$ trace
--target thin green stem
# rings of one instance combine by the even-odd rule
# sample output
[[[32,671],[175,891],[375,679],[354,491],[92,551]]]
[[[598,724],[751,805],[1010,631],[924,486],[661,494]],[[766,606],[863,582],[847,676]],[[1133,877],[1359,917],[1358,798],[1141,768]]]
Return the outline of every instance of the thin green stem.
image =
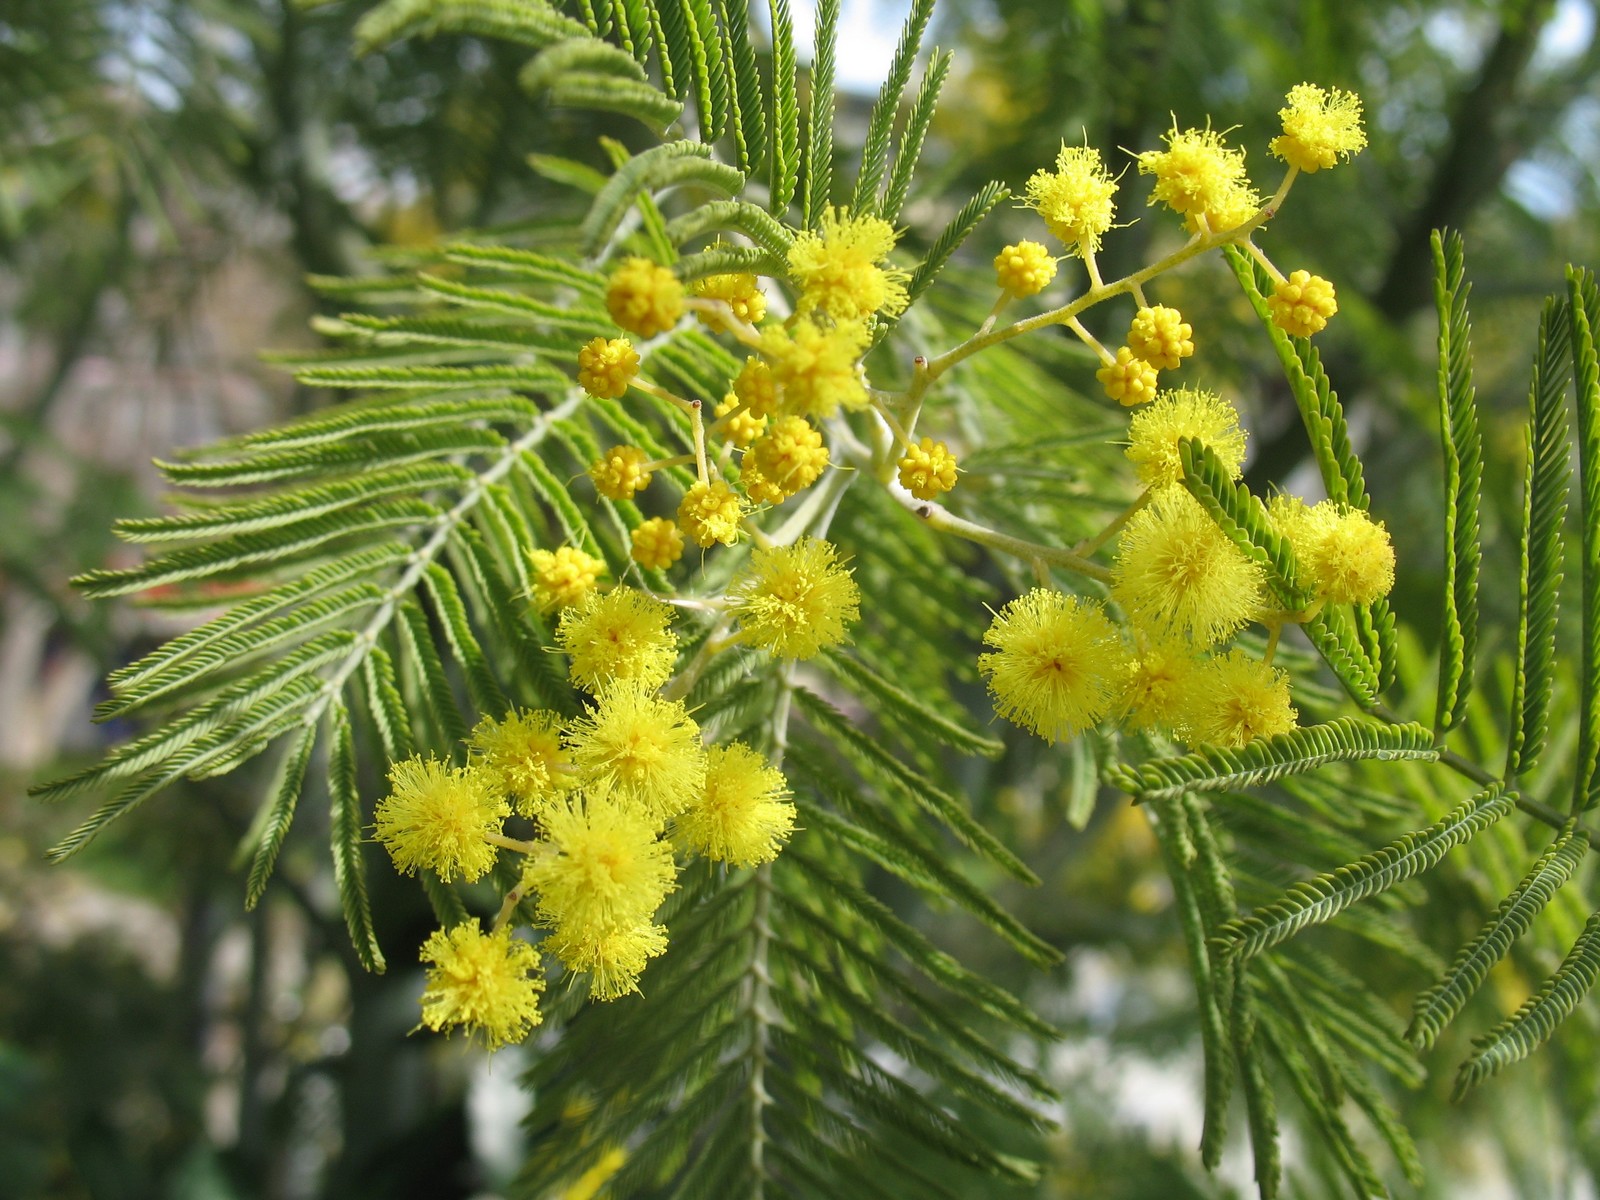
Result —
[[[1238,226],[1222,233],[1198,232],[1183,246],[1153,263],[1115,281],[1094,286],[1066,305],[976,336],[932,360],[927,368],[930,382],[967,358],[991,346],[1051,325],[1064,323],[1090,308],[1119,294],[1129,293],[1151,279],[1213,248],[1247,240],[1252,232],[1273,216],[1276,210],[1268,205]]]
[[[1131,518],[1149,503],[1153,492],[1152,488],[1147,488],[1104,528],[1098,534],[1074,547],[1074,553],[1084,558],[1089,558],[1123,528]]]
[[[1029,562],[1041,561],[1067,569],[1104,583],[1110,583],[1113,578],[1110,570],[1087,560],[1072,551],[1026,540],[993,530],[956,516],[938,504],[918,501],[908,493],[895,492],[896,498],[932,529],[997,549]]]

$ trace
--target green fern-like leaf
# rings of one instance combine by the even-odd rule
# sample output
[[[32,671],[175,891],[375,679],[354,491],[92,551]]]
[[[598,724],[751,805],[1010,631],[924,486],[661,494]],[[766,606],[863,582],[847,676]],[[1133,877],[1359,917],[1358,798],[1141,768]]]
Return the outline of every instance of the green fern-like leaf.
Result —
[[[1288,540],[1273,527],[1260,500],[1231,478],[1231,474],[1208,445],[1183,437],[1178,446],[1185,487],[1202,504],[1231,542],[1246,556],[1266,569],[1269,583],[1282,605],[1292,612],[1308,605],[1310,594],[1299,584],[1293,550]]]
[[[1435,295],[1439,321],[1438,350],[1438,389],[1445,460],[1445,595],[1443,609],[1436,728],[1441,732],[1455,727],[1462,719],[1472,685],[1477,633],[1477,591],[1480,562],[1478,503],[1482,471],[1482,447],[1471,375],[1471,352],[1461,238],[1454,230],[1444,237],[1437,231],[1431,236],[1435,270]]]
[[[1543,982],[1537,993],[1523,1003],[1516,1013],[1474,1043],[1475,1053],[1460,1067],[1454,1093],[1458,1097],[1511,1064],[1526,1057],[1548,1040],[1600,978],[1600,913],[1590,917],[1577,940],[1554,974]]]
[[[1003,184],[991,181],[983,186],[955,215],[914,270],[907,289],[911,302],[915,302],[932,284],[954,253],[994,207],[1011,194]]]
[[[590,254],[597,253],[613,235],[627,210],[642,193],[653,193],[672,186],[692,185],[714,191],[726,197],[735,195],[743,187],[744,177],[737,169],[711,160],[709,148],[700,142],[680,140],[653,147],[633,156],[615,173],[596,197],[581,230],[582,243]]]
[[[1547,302],[1542,315],[1530,389],[1520,553],[1517,647],[1506,768],[1507,779],[1526,771],[1537,761],[1544,747],[1554,682],[1556,624],[1563,571],[1562,534],[1570,494],[1571,474],[1565,392],[1570,375],[1570,324],[1558,299]]]
[[[862,165],[856,181],[851,207],[852,212],[876,212],[879,204],[879,191],[886,173],[891,135],[896,117],[922,42],[922,38],[933,11],[934,0],[914,0],[901,32],[895,54],[870,115],[862,152]]]
[[[1492,968],[1524,933],[1581,863],[1589,848],[1588,835],[1576,832],[1571,824],[1562,830],[1514,890],[1503,901],[1478,934],[1459,951],[1447,974],[1416,998],[1406,1038],[1419,1047],[1428,1047],[1483,983]]]
[[[1582,654],[1577,765],[1572,811],[1581,814],[1600,801],[1600,671],[1600,358],[1595,337],[1600,326],[1600,296],[1591,272],[1568,271],[1568,297],[1576,404],[1576,436],[1579,452],[1580,521],[1582,530]]]
[[[430,37],[446,32],[495,38],[540,47],[565,39],[586,36],[591,32],[582,24],[562,15],[541,0],[387,0],[361,18],[354,31],[357,53],[372,53],[407,37]]]
[[[1107,782],[1141,799],[1163,799],[1188,791],[1205,792],[1228,791],[1252,787],[1292,774],[1313,770],[1331,762],[1370,759],[1385,761],[1405,759],[1431,761],[1439,756],[1429,731],[1416,724],[1385,725],[1348,718],[1339,718],[1323,724],[1299,728],[1274,737],[1258,739],[1241,749],[1204,748],[1179,757],[1151,760],[1137,766],[1118,764],[1106,771]]]
[[[795,196],[801,174],[800,115],[792,17],[787,0],[767,0],[771,28],[773,73],[771,122],[772,138],[769,162],[769,207],[775,217],[786,213]]]
[[[1307,926],[1325,922],[1358,901],[1378,893],[1435,865],[1453,847],[1467,841],[1514,807],[1514,797],[1495,785],[1472,797],[1428,829],[1406,835],[1350,865],[1296,885],[1276,901],[1232,921],[1218,932],[1217,941],[1228,956],[1245,959],[1283,942]]]
[[[802,151],[801,178],[802,226],[809,229],[817,225],[831,200],[833,176],[833,146],[837,36],[840,12],[840,0],[820,0],[817,6],[805,141]]]
[[[892,223],[897,221],[907,199],[914,174],[922,153],[922,148],[932,121],[940,92],[954,59],[953,52],[934,53],[925,71],[918,92],[908,112],[896,150],[887,188],[880,210],[883,217]]]

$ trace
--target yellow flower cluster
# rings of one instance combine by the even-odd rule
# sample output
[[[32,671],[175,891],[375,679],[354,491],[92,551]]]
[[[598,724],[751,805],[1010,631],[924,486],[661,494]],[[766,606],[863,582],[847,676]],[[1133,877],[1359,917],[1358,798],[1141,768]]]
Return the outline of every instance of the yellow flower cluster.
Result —
[[[958,472],[957,460],[944,442],[923,436],[919,444],[908,447],[905,454],[897,463],[899,482],[917,499],[927,501],[954,489]]]
[[[1274,294],[1266,299],[1274,324],[1293,336],[1309,337],[1324,329],[1338,308],[1332,283],[1327,280],[1299,269],[1275,285]]]
[[[607,1001],[634,991],[649,959],[665,951],[668,936],[654,914],[677,880],[676,852],[749,867],[775,858],[795,826],[783,774],[742,742],[708,749],[683,702],[656,694],[671,664],[673,638],[665,628],[667,606],[625,588],[564,613],[558,638],[571,656],[573,678],[594,694],[584,713],[570,720],[548,711],[512,710],[499,719],[486,717],[473,729],[465,768],[422,757],[403,760],[390,768],[391,792],[376,809],[376,835],[403,872],[434,871],[442,880],[483,878],[504,849],[526,854],[520,880],[488,934],[473,921],[433,933],[421,951],[432,966],[423,1000],[424,1025],[437,1030],[467,1028],[492,1048],[520,1040],[539,1023],[540,950],[555,957],[570,971],[588,974],[591,995]],[[513,936],[509,918],[523,895],[531,896],[536,925],[548,931],[538,948]],[[511,812],[535,822],[537,840],[523,843],[504,831]]]
[[[1054,171],[1040,170],[1029,179],[1026,186],[1026,204],[1039,212],[1051,234],[1065,244],[1071,253],[1082,256],[1098,251],[1103,235],[1114,226],[1116,182],[1110,175],[1098,151],[1088,147],[1070,147],[1063,144],[1058,154]]]
[[[897,316],[908,304],[907,273],[886,263],[897,238],[889,222],[869,214],[854,214],[829,206],[823,212],[819,228],[800,232],[787,252],[789,274],[799,293],[797,309],[803,316],[818,312],[835,321],[860,321],[876,315]]]
[[[1036,295],[1049,285],[1057,273],[1057,263],[1045,246],[1036,242],[1025,240],[1005,247],[994,258],[997,285],[1003,293],[1020,298]]]
[[[610,339],[595,337],[578,352],[578,383],[587,394],[594,397],[614,399],[622,397],[637,374],[640,361],[638,354],[626,338]]]

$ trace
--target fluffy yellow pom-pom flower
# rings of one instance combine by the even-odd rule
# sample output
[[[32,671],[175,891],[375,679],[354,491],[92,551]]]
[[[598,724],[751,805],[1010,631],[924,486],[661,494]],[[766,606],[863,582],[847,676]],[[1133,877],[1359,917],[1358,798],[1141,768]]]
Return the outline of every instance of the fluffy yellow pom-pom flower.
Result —
[[[634,560],[647,569],[665,570],[677,562],[683,553],[685,544],[683,536],[676,523],[667,518],[655,517],[643,521],[631,533],[631,554]]]
[[[1386,527],[1361,511],[1325,501],[1309,508],[1296,497],[1275,496],[1269,506],[1269,517],[1290,541],[1297,561],[1299,582],[1310,585],[1318,596],[1334,603],[1369,604],[1388,594],[1395,581],[1395,555]]]
[[[1128,408],[1150,401],[1156,394],[1158,378],[1157,368],[1135,356],[1128,346],[1118,348],[1114,361],[1103,365],[1096,373],[1096,378],[1102,385],[1108,397]]]
[[[1101,720],[1110,710],[1125,670],[1126,654],[1116,629],[1097,603],[1048,589],[1036,588],[1007,604],[995,617],[982,640],[995,651],[979,656],[979,670],[986,678],[998,714],[1052,742],[1069,739]]]
[[[605,296],[606,309],[620,328],[639,337],[653,337],[672,328],[683,315],[686,308],[683,287],[671,270],[641,257],[632,257],[625,260],[610,276]]]
[[[938,495],[952,490],[955,485],[958,471],[957,459],[949,450],[945,443],[925,436],[918,445],[910,446],[897,464],[899,482],[918,500],[934,500]]]
[[[820,539],[803,538],[792,545],[755,549],[747,567],[731,583],[728,590],[731,611],[740,618],[740,639],[787,659],[808,659],[844,641],[849,626],[859,619],[860,592],[848,569],[839,560],[834,545]]]
[[[736,319],[750,325],[758,325],[766,313],[766,300],[755,275],[746,273],[733,273],[707,276],[695,282],[692,288],[695,297],[725,302]],[[698,310],[697,315],[701,322],[713,330],[723,329],[728,323],[716,314]]]
[[[638,981],[650,958],[660,955],[667,947],[666,929],[649,921],[636,926],[618,929],[598,934],[564,927],[555,931],[542,943],[542,947],[552,953],[570,970],[590,974],[590,996],[601,1001],[610,1001],[639,990]]]
[[[1265,665],[1237,648],[1195,667],[1187,689],[1181,717],[1182,736],[1189,742],[1237,749],[1256,739],[1288,732],[1295,727],[1297,713],[1290,703],[1290,679],[1285,671]]]
[[[733,381],[731,391],[745,407],[748,414],[759,419],[764,419],[776,414],[778,403],[777,384],[770,367],[764,360],[751,355]]]
[[[1131,658],[1116,704],[1123,711],[1125,724],[1132,729],[1172,729],[1180,723],[1185,698],[1196,664],[1193,652],[1186,644],[1176,640],[1150,639]]]
[[[713,413],[727,441],[739,446],[748,446],[766,430],[768,417],[754,415],[741,401],[736,393],[730,391],[722,402],[717,405]]]
[[[560,716],[544,710],[513,710],[500,720],[485,716],[472,731],[468,744],[475,770],[497,791],[512,798],[518,814],[535,817],[549,802],[575,785],[569,756],[560,741]]]
[[[723,480],[714,480],[708,483],[696,483],[685,492],[678,509],[678,521],[683,533],[704,549],[719,542],[730,546],[737,538],[743,513],[739,498]]]
[[[592,693],[613,681],[630,681],[648,689],[659,688],[671,675],[676,662],[676,636],[668,627],[674,614],[671,606],[631,587],[618,587],[563,612],[557,632],[557,641],[570,657],[569,675],[574,683]]]
[[[629,446],[616,446],[608,450],[587,471],[600,495],[613,500],[630,500],[650,483],[653,472],[644,469],[650,458],[640,448]]]
[[[787,416],[778,419],[750,448],[746,460],[764,479],[782,491],[785,497],[797,493],[815,482],[829,462],[829,452],[823,441],[821,433],[801,416]]]
[[[1113,225],[1116,182],[1109,174],[1098,151],[1087,147],[1070,147],[1063,144],[1058,154],[1055,171],[1039,170],[1026,183],[1026,203],[1040,214],[1050,232],[1079,256],[1097,251],[1103,236]]]
[[[1226,146],[1220,134],[1208,128],[1180,130],[1174,128],[1163,135],[1167,148],[1162,151],[1144,151],[1137,156],[1139,172],[1156,176],[1149,203],[1163,203],[1183,216],[1200,216],[1226,211],[1236,205],[1242,187],[1247,186],[1243,150]]]
[[[1268,147],[1273,154],[1291,166],[1308,173],[1337,165],[1341,155],[1347,157],[1360,152],[1368,144],[1362,124],[1362,104],[1358,95],[1335,88],[1328,91],[1314,84],[1302,83],[1292,88],[1287,95],[1285,107],[1279,110],[1283,131]]]
[[[618,683],[600,691],[597,706],[568,726],[567,744],[583,776],[601,786],[612,786],[612,801],[635,805],[659,826],[689,806],[704,788],[705,754],[698,727],[681,701],[661,699],[636,684]]]
[[[604,565],[600,560],[575,547],[561,547],[553,551],[537,549],[528,552],[533,574],[530,594],[537,610],[547,615],[563,608],[582,602],[595,588]]]
[[[1004,247],[993,260],[997,284],[1000,290],[1014,297],[1023,298],[1036,295],[1049,285],[1057,273],[1057,262],[1044,245],[1030,240],[1026,240]]]
[[[1181,488],[1167,488],[1156,494],[1148,505],[1133,515],[1120,536],[1111,594],[1138,626],[1158,636],[1186,636],[1203,646],[1213,645],[1236,631],[1260,611],[1266,578],[1262,567],[1245,556],[1222,532],[1200,504]]]
[[[514,937],[508,927],[484,934],[476,919],[433,932],[421,947],[420,961],[432,964],[421,999],[422,1023],[436,1032],[463,1026],[470,1035],[480,1035],[490,1051],[522,1041],[542,1020],[537,1001],[546,984],[538,972],[540,953],[530,944]]]
[[[790,275],[799,292],[797,310],[803,314],[818,311],[837,321],[859,321],[878,313],[893,316],[904,310],[908,301],[906,271],[882,265],[897,241],[891,223],[870,214],[851,215],[847,210],[828,207],[823,212],[819,230],[801,231],[789,248],[787,259]]]
[[[538,893],[537,910],[540,922],[579,936],[596,936],[646,923],[675,884],[676,871],[670,846],[657,837],[658,827],[643,811],[629,804],[591,793],[584,801],[554,806],[543,817],[544,842],[528,857],[522,880]]]
[[[578,355],[578,383],[587,394],[594,397],[615,399],[622,397],[637,374],[640,362],[638,354],[626,339],[607,339],[597,336],[580,349]]]
[[[419,869],[434,870],[446,883],[459,875],[470,881],[482,877],[494,864],[498,851],[487,838],[498,833],[510,809],[503,795],[475,769],[456,768],[432,758],[412,757],[392,764],[389,771],[390,793],[375,810],[375,835],[391,855],[397,870],[412,875]]]
[[[1131,323],[1127,343],[1132,354],[1160,370],[1171,370],[1179,367],[1182,360],[1195,352],[1191,325],[1183,321],[1179,310],[1159,305],[1142,307],[1137,311]]]
[[[1267,298],[1268,308],[1274,324],[1293,336],[1310,337],[1325,328],[1329,320],[1338,310],[1334,287],[1330,281],[1303,270],[1295,270],[1285,280],[1276,284],[1273,295]]]
[[[857,364],[871,339],[866,327],[858,322],[841,322],[826,328],[807,318],[800,318],[787,327],[768,328],[763,331],[761,349],[769,363],[774,382],[781,391],[783,408],[789,413],[821,419],[831,417],[841,408],[862,409],[870,402]]]
[[[674,821],[673,841],[681,850],[738,867],[750,867],[774,860],[793,830],[796,812],[789,800],[784,774],[746,744],[736,742],[724,747],[711,747],[708,754],[705,792]]]
[[[1234,480],[1240,477],[1245,456],[1246,436],[1238,423],[1238,414],[1232,404],[1214,393],[1202,390],[1178,389],[1160,393],[1155,401],[1135,414],[1130,421],[1127,455],[1141,481],[1154,487],[1178,483],[1183,475],[1177,445],[1185,437],[1201,441],[1211,449]]]

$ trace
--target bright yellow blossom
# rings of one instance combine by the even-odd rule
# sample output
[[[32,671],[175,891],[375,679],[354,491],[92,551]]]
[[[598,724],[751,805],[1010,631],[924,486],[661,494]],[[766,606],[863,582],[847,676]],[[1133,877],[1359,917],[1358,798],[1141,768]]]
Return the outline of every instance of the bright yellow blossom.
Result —
[[[766,362],[751,355],[733,381],[731,390],[752,417],[764,419],[776,414],[778,404],[777,384],[771,369]]]
[[[1236,648],[1195,667],[1186,691],[1181,718],[1184,739],[1192,743],[1238,749],[1258,738],[1285,733],[1295,727],[1297,712],[1290,702],[1290,684],[1287,672],[1268,666]]]
[[[1063,144],[1058,154],[1055,171],[1039,170],[1026,183],[1026,203],[1039,212],[1051,234],[1063,242],[1072,252],[1080,256],[1098,251],[1103,236],[1113,225],[1116,182],[1109,174],[1097,149],[1085,147],[1070,147]]]
[[[412,757],[392,764],[389,771],[390,793],[375,810],[375,835],[391,855],[397,870],[410,875],[421,869],[432,870],[446,883],[459,875],[470,881],[485,875],[496,861],[497,849],[487,839],[499,831],[510,810],[504,796],[479,771],[455,767],[432,758]]]
[[[1179,310],[1159,305],[1152,307],[1141,307],[1133,318],[1127,340],[1127,345],[1133,355],[1161,371],[1179,368],[1181,360],[1195,353],[1191,325],[1183,321]]]
[[[1155,396],[1158,382],[1158,368],[1135,356],[1127,345],[1117,349],[1115,360],[1102,366],[1096,373],[1096,377],[1105,389],[1107,396],[1128,408],[1148,402]]]
[[[1196,663],[1192,650],[1183,641],[1150,638],[1130,659],[1118,698],[1118,706],[1124,713],[1123,722],[1134,729],[1173,729],[1179,722]]]
[[[522,1041],[542,1020],[537,1001],[546,984],[538,971],[540,954],[531,944],[514,937],[508,927],[484,934],[476,919],[433,932],[421,947],[420,961],[432,964],[421,1000],[422,1024],[438,1032],[461,1026],[471,1035],[480,1035],[490,1051]]]
[[[766,314],[766,300],[755,274],[731,273],[707,276],[695,282],[692,288],[694,295],[700,298],[721,301],[727,304],[736,319],[750,325],[758,325]],[[716,315],[700,311],[696,313],[702,323],[714,330],[721,330],[727,323]]]
[[[799,292],[797,311],[802,314],[821,313],[837,321],[860,321],[879,313],[893,317],[906,309],[908,273],[883,265],[897,240],[892,226],[882,218],[867,214],[851,215],[846,209],[825,208],[818,230],[801,231],[790,246],[787,257],[789,273]]]
[[[808,659],[844,641],[849,626],[859,619],[859,589],[831,543],[808,536],[791,545],[755,549],[746,568],[730,584],[728,593],[731,609],[740,619],[741,640],[788,659]]]
[[[1362,125],[1362,105],[1359,96],[1336,88],[1327,90],[1313,84],[1303,83],[1291,88],[1279,113],[1284,133],[1269,144],[1270,152],[1291,166],[1308,173],[1336,165],[1341,155],[1348,157],[1361,151],[1368,143]]]
[[[580,349],[578,356],[578,382],[587,394],[594,397],[615,399],[622,397],[637,374],[640,362],[639,356],[626,338],[610,339],[595,337]]]
[[[1330,281],[1303,270],[1295,270],[1286,279],[1276,284],[1273,295],[1267,298],[1268,307],[1274,324],[1293,336],[1310,337],[1325,328],[1329,320],[1338,310],[1334,287]]]
[[[673,841],[681,850],[738,867],[752,867],[774,859],[794,828],[795,806],[785,798],[788,794],[784,774],[748,746],[736,741],[724,747],[712,747],[708,753],[705,791],[674,822]]]
[[[1125,669],[1126,654],[1116,629],[1097,603],[1049,589],[1036,588],[1006,605],[995,617],[983,640],[996,650],[979,656],[979,670],[987,679],[998,714],[1052,742],[1071,739],[1109,714]]]
[[[596,706],[568,727],[567,744],[584,777],[603,787],[610,785],[612,801],[636,806],[659,826],[689,806],[705,785],[705,754],[698,727],[681,701],[663,699],[634,683],[617,683],[600,691]]]
[[[607,593],[591,596],[584,604],[564,610],[555,636],[570,658],[570,677],[574,683],[592,693],[610,682],[627,680],[649,689],[659,688],[670,677],[676,662],[676,636],[668,627],[674,614],[671,606],[631,587],[618,587]]]
[[[897,463],[899,482],[918,500],[932,500],[955,487],[958,470],[957,459],[943,442],[924,436],[917,445],[909,446]]]
[[[716,406],[714,412],[726,441],[739,446],[748,446],[767,428],[768,417],[755,415],[746,407],[741,410],[742,404],[737,394],[730,391],[721,403]]]
[[[790,495],[782,487],[768,479],[758,470],[754,462],[747,455],[741,466],[740,483],[751,503],[761,505],[775,505],[783,503]]]
[[[742,508],[738,497],[723,480],[714,480],[708,483],[698,483],[690,487],[681,500],[678,512],[678,520],[683,533],[704,549],[716,543],[731,545],[738,537]]]
[[[537,912],[541,923],[581,936],[600,935],[646,923],[675,885],[676,871],[670,846],[656,836],[658,827],[645,812],[630,804],[591,793],[585,800],[553,806],[543,817],[544,842],[528,857],[522,880],[538,893]]]
[[[615,446],[601,456],[587,471],[600,495],[613,500],[630,500],[651,482],[652,472],[645,469],[650,457],[637,447],[627,446]]]
[[[1242,553],[1217,526],[1202,506],[1181,488],[1165,488],[1131,518],[1120,535],[1112,594],[1137,626],[1157,636],[1187,636],[1203,647],[1220,642],[1258,614],[1264,597],[1265,569]]]
[[[536,608],[542,613],[548,615],[562,608],[579,603],[594,590],[604,565],[600,560],[575,547],[564,546],[552,551],[536,549],[527,552],[534,575],[530,593]]]
[[[672,328],[686,311],[683,287],[671,270],[641,257],[631,257],[623,261],[610,277],[605,296],[606,306],[613,320],[625,331],[646,338],[653,337]]]
[[[821,419],[833,416],[839,408],[860,409],[870,402],[858,363],[871,338],[864,324],[857,322],[841,322],[826,328],[803,316],[787,327],[769,327],[763,331],[761,348],[770,365],[771,375],[781,394],[781,407],[788,413]]]
[[[665,570],[678,561],[684,550],[684,537],[675,522],[667,518],[655,517],[641,522],[631,533],[631,551],[633,559],[647,569]]]
[[[1019,299],[1032,296],[1044,290],[1058,273],[1056,260],[1042,244],[1028,240],[1005,246],[993,260],[997,284],[1001,291]]]
[[[750,448],[745,460],[764,479],[777,488],[787,497],[807,488],[818,479],[829,462],[829,450],[823,443],[822,434],[801,416],[787,416],[778,419]]]
[[[1246,436],[1238,423],[1238,414],[1233,405],[1216,394],[1205,390],[1178,389],[1160,392],[1154,402],[1134,414],[1129,425],[1129,444],[1126,454],[1141,481],[1153,487],[1175,484],[1183,478],[1177,443],[1184,438],[1199,440],[1211,449],[1234,480],[1240,477],[1246,449]]]
[[[575,785],[570,759],[560,740],[561,717],[551,711],[514,709],[499,721],[485,715],[473,730],[468,743],[474,766],[484,780],[500,793],[511,797],[518,814],[536,817],[545,805]]]
[[[1181,215],[1192,217],[1228,211],[1237,205],[1241,187],[1247,187],[1243,150],[1226,146],[1220,134],[1208,128],[1179,130],[1175,127],[1163,135],[1167,148],[1162,151],[1145,151],[1138,155],[1139,173],[1154,175],[1156,180],[1149,203],[1163,203]]]
[[[1296,497],[1274,496],[1268,512],[1275,526],[1289,539],[1298,566],[1297,581],[1311,587],[1317,596],[1335,603],[1369,604],[1388,594],[1395,581],[1395,554],[1386,528],[1362,511],[1325,500],[1310,508]]]
[[[588,973],[590,977],[590,995],[597,1000],[610,1001],[639,990],[638,981],[650,958],[662,954],[667,948],[666,929],[647,921],[637,925],[599,933],[564,926],[553,932],[541,945],[553,954],[571,971]],[[570,1189],[565,1195],[573,1197]]]

